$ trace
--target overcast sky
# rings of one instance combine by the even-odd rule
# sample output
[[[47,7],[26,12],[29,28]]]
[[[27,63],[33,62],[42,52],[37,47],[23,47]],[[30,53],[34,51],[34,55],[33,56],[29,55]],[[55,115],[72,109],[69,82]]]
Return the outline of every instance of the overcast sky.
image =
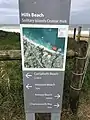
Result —
[[[71,10],[70,23],[75,24],[90,24],[90,0],[71,0],[72,2],[71,6]],[[0,24],[17,24],[19,23],[19,19],[18,6],[18,0],[0,0],[0,19],[1,17],[0,22]]]

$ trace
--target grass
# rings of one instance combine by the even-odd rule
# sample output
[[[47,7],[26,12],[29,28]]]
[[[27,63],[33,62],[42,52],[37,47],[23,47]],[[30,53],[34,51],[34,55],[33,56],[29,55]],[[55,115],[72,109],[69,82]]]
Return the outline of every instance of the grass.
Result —
[[[16,50],[20,49],[20,37],[18,33],[16,36],[16,33],[9,33],[0,31],[0,50],[15,50],[16,48]]]
[[[14,62],[7,61],[9,62],[4,62],[2,68],[3,69],[6,71],[4,72],[3,73],[4,76],[5,74],[4,79],[0,77],[0,89],[1,87],[0,91],[1,95],[0,104],[0,120],[4,120],[2,119],[9,120],[24,120],[24,112],[23,97],[23,86],[22,81],[21,66],[21,62],[19,61],[12,61]],[[8,81],[9,78],[9,83]]]

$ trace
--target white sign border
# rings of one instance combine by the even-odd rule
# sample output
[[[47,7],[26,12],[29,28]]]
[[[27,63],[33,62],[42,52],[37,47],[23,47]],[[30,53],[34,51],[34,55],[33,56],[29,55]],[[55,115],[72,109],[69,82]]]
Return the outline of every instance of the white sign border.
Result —
[[[20,34],[21,48],[22,62],[22,70],[25,71],[65,71],[66,57],[67,50],[68,36],[68,31],[69,25],[43,25],[39,24],[41,25],[36,24],[38,25],[34,24],[20,24]],[[64,56],[63,68],[25,68],[24,65],[24,56],[23,52],[24,54],[23,43],[23,36],[22,32],[23,34],[22,29],[24,27],[28,27],[31,28],[29,27],[35,28],[33,27],[37,28],[35,27],[40,28],[65,28],[66,30],[65,43]]]

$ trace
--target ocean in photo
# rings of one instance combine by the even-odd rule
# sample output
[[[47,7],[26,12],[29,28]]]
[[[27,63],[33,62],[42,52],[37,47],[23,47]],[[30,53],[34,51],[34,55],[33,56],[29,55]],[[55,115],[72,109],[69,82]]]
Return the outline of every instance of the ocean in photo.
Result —
[[[25,28],[24,26],[23,31],[23,36],[27,37],[28,39],[34,42],[47,48],[50,50],[53,50],[54,46],[57,50],[60,49],[62,54],[64,54],[65,40],[65,38],[64,37],[60,38],[58,36],[58,28]]]

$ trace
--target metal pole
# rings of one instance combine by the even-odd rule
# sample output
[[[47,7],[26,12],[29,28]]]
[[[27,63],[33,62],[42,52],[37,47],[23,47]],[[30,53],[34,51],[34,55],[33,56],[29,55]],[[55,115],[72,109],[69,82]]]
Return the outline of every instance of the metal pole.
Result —
[[[51,116],[51,120],[60,120],[60,113],[52,113]]]
[[[35,120],[35,114],[33,113],[26,113],[26,120]]]

